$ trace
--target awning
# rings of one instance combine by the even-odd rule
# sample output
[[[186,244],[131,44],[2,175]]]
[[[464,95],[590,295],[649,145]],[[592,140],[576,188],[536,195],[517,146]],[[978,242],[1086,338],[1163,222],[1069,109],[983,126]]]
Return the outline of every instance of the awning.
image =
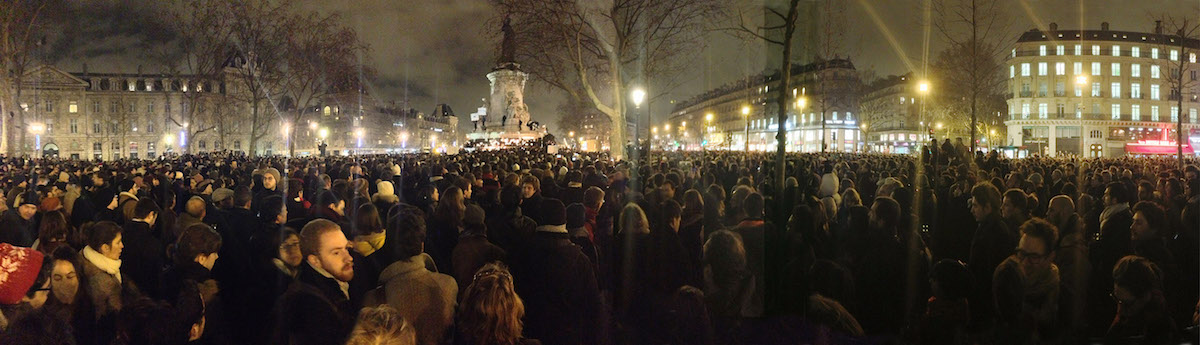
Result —
[[[1144,140],[1125,144],[1125,153],[1130,154],[1157,155],[1172,155],[1177,153],[1177,147],[1176,143],[1172,141],[1156,140]],[[1183,146],[1183,153],[1187,155],[1195,154],[1190,143],[1185,142]]]

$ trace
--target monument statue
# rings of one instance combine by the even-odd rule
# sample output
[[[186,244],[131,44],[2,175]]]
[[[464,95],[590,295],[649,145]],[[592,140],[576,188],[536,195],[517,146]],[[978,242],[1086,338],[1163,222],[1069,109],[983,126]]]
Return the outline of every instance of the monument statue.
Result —
[[[501,47],[501,54],[499,58],[498,64],[512,63],[515,62],[515,45],[514,41],[515,35],[512,28],[510,17],[506,16],[503,23],[502,29],[503,37]]]

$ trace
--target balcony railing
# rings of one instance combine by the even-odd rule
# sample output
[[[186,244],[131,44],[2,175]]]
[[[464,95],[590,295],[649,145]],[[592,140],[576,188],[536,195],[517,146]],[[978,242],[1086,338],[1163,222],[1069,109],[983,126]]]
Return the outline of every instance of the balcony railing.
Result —
[[[1064,97],[1068,94],[1064,91],[1055,91],[1054,94],[1057,97]]]
[[[1021,91],[1020,93],[1020,97],[1025,98],[1033,97],[1032,96],[1033,93],[1030,91]]]

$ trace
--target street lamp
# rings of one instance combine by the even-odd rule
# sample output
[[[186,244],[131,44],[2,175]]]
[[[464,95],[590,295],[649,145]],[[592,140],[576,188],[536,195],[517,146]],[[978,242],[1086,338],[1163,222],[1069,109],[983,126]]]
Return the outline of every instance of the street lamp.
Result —
[[[749,153],[749,127],[750,121],[749,117],[750,111],[750,106],[746,105],[742,107],[742,114],[744,115],[745,119],[744,145],[744,151]]]
[[[1085,140],[1086,136],[1083,134],[1086,133],[1082,114],[1084,93],[1082,88],[1087,84],[1088,80],[1086,75],[1080,75],[1076,77],[1075,81],[1078,92],[1080,95],[1080,102],[1077,107],[1077,115],[1080,127],[1080,143],[1079,156],[1082,158],[1085,154],[1085,146],[1086,148]]]
[[[32,123],[29,127],[29,132],[35,135],[35,142],[36,150],[41,150],[41,145],[40,136],[44,133],[46,128],[43,123]]]
[[[919,107],[919,117],[922,124],[924,123],[925,107],[927,101],[927,97],[930,91],[930,84],[926,81],[920,81],[918,84],[918,91],[921,96],[921,103]],[[923,126],[920,130],[924,130]]]
[[[646,97],[646,92],[643,88],[639,87],[635,87],[631,92],[630,97],[634,104],[636,109],[640,110],[640,106]],[[637,139],[638,134],[640,134],[640,121],[635,121],[635,139]],[[636,145],[636,140],[635,141],[635,147]],[[647,120],[647,125],[649,122]]]

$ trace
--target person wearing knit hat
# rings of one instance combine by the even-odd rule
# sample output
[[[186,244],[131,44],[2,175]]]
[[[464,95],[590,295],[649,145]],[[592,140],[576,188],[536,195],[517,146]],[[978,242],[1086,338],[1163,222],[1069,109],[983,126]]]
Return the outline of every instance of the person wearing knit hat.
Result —
[[[31,246],[34,242],[36,231],[35,225],[33,219],[38,210],[40,201],[37,193],[31,191],[19,196],[16,202],[17,207],[4,212],[3,216],[0,216],[0,242],[7,243],[18,246],[27,247]]]
[[[44,259],[44,255],[40,252],[29,248],[14,246],[3,242],[0,246],[0,272],[5,272],[0,277],[0,305],[4,305],[0,310],[0,318],[12,322],[30,310],[41,308],[49,296],[49,274],[53,267],[52,261]],[[0,325],[1,328],[8,325]]]
[[[506,256],[505,251],[488,240],[487,235],[487,228],[484,223],[485,213],[480,206],[473,204],[466,205],[464,220],[464,228],[456,245],[452,252],[453,274],[459,286],[459,298],[466,291],[466,287],[470,285],[477,270],[486,264],[491,262],[504,260]]]
[[[371,201],[377,208],[381,212],[381,216],[387,218],[387,212],[395,205],[399,203],[399,198],[395,193],[394,185],[390,181],[382,180],[377,183],[377,192],[371,196]]]
[[[44,213],[62,209],[63,205],[61,201],[58,197],[50,197],[42,200],[37,210]]]
[[[567,223],[565,207],[559,199],[549,198],[543,198],[538,208],[540,209],[540,221],[539,226],[535,229],[538,231],[543,231],[559,233],[567,233],[566,226]]]
[[[593,234],[586,227],[587,214],[585,205],[578,203],[573,203],[566,207],[566,228],[570,236],[571,242],[580,247],[581,251],[587,256],[593,265],[593,269],[598,269],[598,251],[595,246]]]

